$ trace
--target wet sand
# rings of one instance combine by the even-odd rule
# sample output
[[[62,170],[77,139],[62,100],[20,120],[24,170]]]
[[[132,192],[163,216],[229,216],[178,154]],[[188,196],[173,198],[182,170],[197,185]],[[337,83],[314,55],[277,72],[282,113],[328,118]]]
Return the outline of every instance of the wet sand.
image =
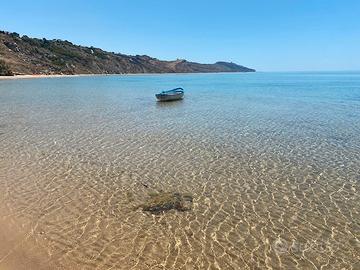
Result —
[[[18,220],[12,220],[1,218],[0,223],[1,230],[0,237],[0,269],[18,270],[33,269],[54,269],[55,265],[51,263],[50,258],[46,252],[46,250],[41,248],[36,242],[33,236],[34,232],[33,228],[31,226],[27,227],[22,225],[23,223]],[[8,217],[8,213],[0,212],[1,217]]]

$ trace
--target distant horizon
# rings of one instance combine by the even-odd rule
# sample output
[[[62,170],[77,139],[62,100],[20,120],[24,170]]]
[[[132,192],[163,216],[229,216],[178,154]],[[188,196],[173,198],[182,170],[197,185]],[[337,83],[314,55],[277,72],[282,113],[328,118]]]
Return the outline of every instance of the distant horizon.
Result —
[[[85,4],[81,1],[63,1],[61,5],[40,0],[35,3],[20,0],[15,2],[9,2],[3,5],[6,11],[2,16],[2,30],[38,38],[69,40],[76,45],[97,47],[107,51],[131,55],[146,55],[163,60],[185,59],[190,62],[213,63],[220,61],[231,62],[265,72],[338,71],[360,71],[360,55],[358,51],[360,44],[358,9],[360,11],[360,2],[353,0],[338,1],[332,0],[307,1],[297,2],[282,0],[267,2],[257,0],[250,2],[229,0],[225,2],[199,0],[195,3],[185,0],[180,3],[172,3],[162,0],[152,3],[138,0],[128,3],[110,0],[106,4],[91,0]]]

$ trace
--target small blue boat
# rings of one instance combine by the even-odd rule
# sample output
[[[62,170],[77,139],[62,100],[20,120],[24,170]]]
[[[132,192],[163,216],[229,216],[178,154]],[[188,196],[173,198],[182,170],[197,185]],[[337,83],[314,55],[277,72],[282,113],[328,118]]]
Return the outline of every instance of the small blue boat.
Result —
[[[170,90],[166,91],[162,91],[161,93],[155,95],[158,101],[172,101],[179,100],[183,99],[184,95],[184,89],[182,88],[177,88]]]

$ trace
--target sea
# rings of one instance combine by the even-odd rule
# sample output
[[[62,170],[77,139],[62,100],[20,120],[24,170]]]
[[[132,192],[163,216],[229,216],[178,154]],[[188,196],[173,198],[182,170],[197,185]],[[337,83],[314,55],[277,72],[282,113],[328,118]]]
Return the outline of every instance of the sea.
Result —
[[[38,255],[40,268],[51,264],[63,269],[360,269],[360,72],[257,72],[249,73],[122,75],[0,80],[0,221],[4,226],[0,233],[0,238],[18,234],[24,237],[15,237],[0,249],[0,268],[10,265],[25,253],[30,260]],[[191,207],[183,211],[172,210],[153,213],[142,208],[153,195],[164,193],[192,196]],[[156,102],[155,93],[181,86],[186,92],[183,100],[172,102]]]

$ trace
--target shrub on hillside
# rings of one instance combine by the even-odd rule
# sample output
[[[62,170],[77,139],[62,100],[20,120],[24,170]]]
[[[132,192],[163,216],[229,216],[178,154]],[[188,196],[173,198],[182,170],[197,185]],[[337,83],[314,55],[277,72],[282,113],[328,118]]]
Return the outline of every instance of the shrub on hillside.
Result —
[[[0,59],[0,76],[13,76],[14,74],[12,72],[10,68],[6,63],[6,62]]]

